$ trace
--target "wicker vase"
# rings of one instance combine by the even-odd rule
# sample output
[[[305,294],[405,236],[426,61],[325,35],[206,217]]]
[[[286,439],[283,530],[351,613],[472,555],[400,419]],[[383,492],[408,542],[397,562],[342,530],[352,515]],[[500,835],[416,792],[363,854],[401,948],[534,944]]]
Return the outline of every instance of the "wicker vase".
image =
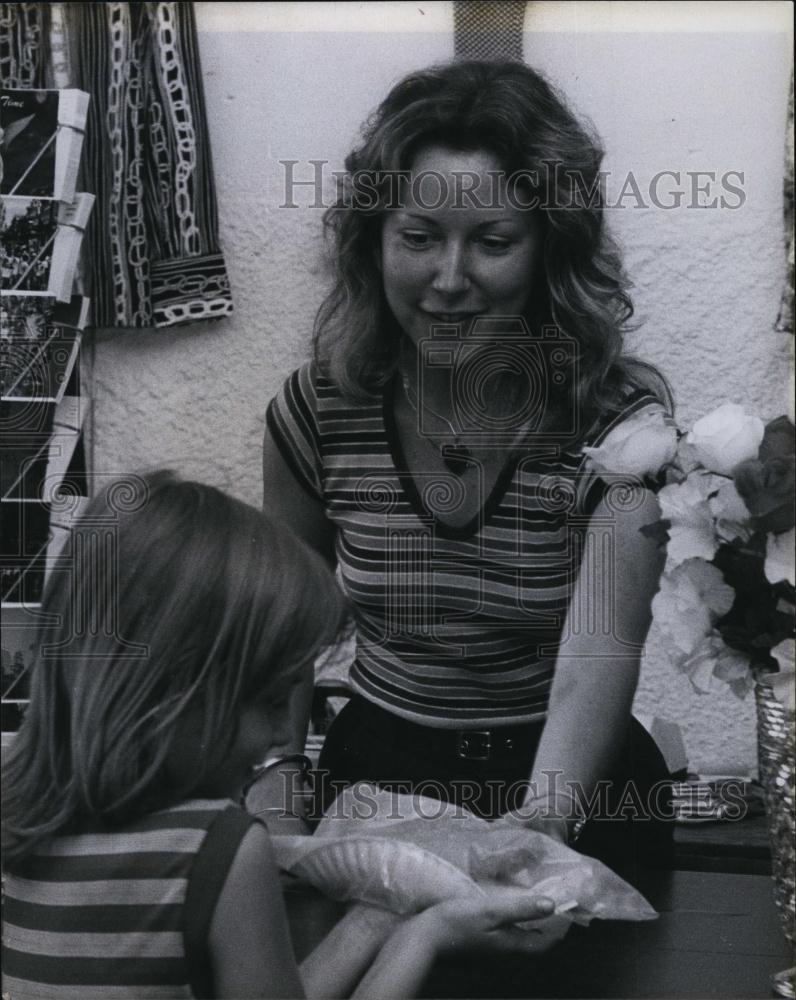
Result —
[[[796,844],[795,803],[794,712],[786,708],[776,697],[770,684],[762,677],[757,680],[755,687],[758,727],[758,751],[760,778],[764,791],[771,849],[775,899],[786,938],[793,947],[795,915],[794,891]],[[793,996],[793,969],[777,976],[774,985],[779,995]]]

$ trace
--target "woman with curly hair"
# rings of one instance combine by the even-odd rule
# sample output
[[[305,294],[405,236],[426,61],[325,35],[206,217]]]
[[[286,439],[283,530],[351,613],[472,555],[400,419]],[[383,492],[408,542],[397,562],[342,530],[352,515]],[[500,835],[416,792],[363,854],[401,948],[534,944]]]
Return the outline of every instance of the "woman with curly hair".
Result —
[[[643,415],[665,421],[670,404],[666,383],[651,367],[624,354],[622,331],[633,312],[617,253],[604,230],[599,144],[540,75],[519,63],[458,62],[411,74],[394,87],[365,127],[361,144],[349,155],[337,202],[324,216],[333,247],[334,283],[316,318],[314,359],[292,374],[268,408],[264,453],[265,504],[336,565],[357,617],[357,650],[349,678],[355,694],[331,727],[320,763],[326,802],[341,785],[361,779],[454,801],[490,818],[505,813],[579,847],[631,875],[637,863],[664,859],[668,846],[666,767],[653,743],[630,713],[662,559],[655,542],[639,529],[660,517],[652,483],[610,483],[591,470],[583,447],[597,446],[620,424]]]

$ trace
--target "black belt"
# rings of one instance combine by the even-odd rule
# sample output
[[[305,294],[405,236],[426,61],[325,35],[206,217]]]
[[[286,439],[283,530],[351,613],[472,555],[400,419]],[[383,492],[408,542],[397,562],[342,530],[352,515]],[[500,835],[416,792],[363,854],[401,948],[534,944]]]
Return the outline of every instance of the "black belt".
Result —
[[[513,726],[501,726],[488,729],[450,729],[427,726],[412,722],[394,714],[358,695],[353,695],[349,707],[359,716],[364,718],[383,738],[389,735],[428,747],[432,752],[469,761],[484,761],[503,758],[530,758],[535,748],[543,723],[542,721]]]

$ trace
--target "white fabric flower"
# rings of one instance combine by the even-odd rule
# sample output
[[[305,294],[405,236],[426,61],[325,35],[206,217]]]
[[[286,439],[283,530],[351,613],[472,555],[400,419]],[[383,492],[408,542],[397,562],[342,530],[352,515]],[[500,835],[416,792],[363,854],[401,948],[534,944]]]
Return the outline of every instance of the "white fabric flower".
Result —
[[[752,533],[749,524],[751,515],[737,489],[733,480],[715,476],[710,476],[711,492],[715,487],[716,493],[709,498],[709,508],[712,516],[715,520],[716,531],[722,541],[732,542],[736,537],[747,541]]]
[[[598,473],[641,476],[657,472],[674,458],[677,448],[677,433],[675,427],[669,423],[663,410],[655,410],[633,415],[611,431],[599,447],[584,447],[583,451],[589,458],[590,466]]]
[[[694,559],[686,562],[682,568],[701,601],[703,601],[717,619],[728,613],[735,599],[735,590],[725,582],[720,570],[715,566],[700,559]]]
[[[708,561],[712,559],[718,546],[718,540],[708,498],[711,483],[704,473],[696,472],[688,476],[683,482],[670,484],[661,489],[658,494],[662,517],[670,522],[666,567],[671,570],[690,558],[697,557]]]
[[[695,690],[701,694],[705,694],[710,691],[714,674],[714,667],[716,658],[713,637],[704,635],[691,653],[681,659],[678,666],[681,671],[686,674]]]
[[[776,646],[771,649],[771,654],[777,661],[781,672],[789,671],[794,672],[796,669],[796,640],[789,638],[783,640]]]
[[[753,686],[749,657],[727,646],[715,630],[700,641],[691,654],[684,658],[679,665],[680,670],[688,676],[694,689],[703,695],[710,691],[714,677],[726,682],[736,696],[743,698]]]
[[[684,478],[696,469],[702,467],[693,446],[687,442],[687,437],[683,436],[678,440],[677,452],[674,462],[681,474],[680,478]]]
[[[724,582],[721,572],[713,565],[698,558],[692,558],[663,574],[658,592],[653,599],[652,608],[655,623],[667,641],[667,652],[675,666],[681,667],[689,657],[693,656],[705,638],[711,634],[714,622],[731,609],[735,595],[734,590]]]
[[[715,677],[727,683],[730,688],[737,697],[743,698],[754,688],[754,680],[751,669],[751,661],[749,656],[726,645],[719,635],[714,634],[715,647],[714,672]]]
[[[796,528],[792,528],[790,531],[779,534],[769,534],[766,539],[766,557],[764,565],[764,573],[769,582],[774,584],[786,579],[792,586],[796,586],[796,570],[794,566],[794,547],[796,543]]]
[[[756,457],[764,434],[764,425],[760,418],[746,414],[739,404],[725,403],[696,422],[686,437],[686,443],[693,447],[695,455],[706,469],[724,475],[731,475],[734,468],[742,462]]]

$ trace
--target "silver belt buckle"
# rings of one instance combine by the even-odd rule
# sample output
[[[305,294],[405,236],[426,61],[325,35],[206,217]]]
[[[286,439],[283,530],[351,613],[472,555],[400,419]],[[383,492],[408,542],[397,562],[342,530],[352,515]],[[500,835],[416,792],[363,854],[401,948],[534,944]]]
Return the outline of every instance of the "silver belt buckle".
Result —
[[[491,750],[491,731],[468,731],[459,731],[457,739],[457,755],[463,759],[484,761],[489,759]]]

